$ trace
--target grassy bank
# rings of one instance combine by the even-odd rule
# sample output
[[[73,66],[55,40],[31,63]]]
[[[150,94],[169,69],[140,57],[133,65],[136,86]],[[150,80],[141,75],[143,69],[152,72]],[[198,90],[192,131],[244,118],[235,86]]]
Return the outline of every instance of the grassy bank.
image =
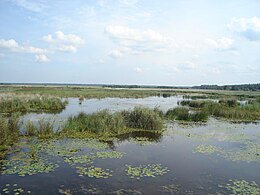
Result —
[[[43,96],[35,95],[17,95],[7,94],[5,95],[1,95],[0,98],[0,113],[4,113],[23,112],[38,112],[45,111],[49,112],[62,111],[66,106],[68,102],[66,101],[62,101],[60,98],[56,97]]]
[[[224,100],[219,100],[219,102],[207,101],[198,100],[192,101],[183,101],[179,103],[184,106],[188,106],[196,109],[203,113],[217,117],[226,118],[232,120],[249,121],[253,121],[260,120],[260,105],[259,100],[255,100],[250,102],[246,104],[241,104],[234,99],[222,99]]]

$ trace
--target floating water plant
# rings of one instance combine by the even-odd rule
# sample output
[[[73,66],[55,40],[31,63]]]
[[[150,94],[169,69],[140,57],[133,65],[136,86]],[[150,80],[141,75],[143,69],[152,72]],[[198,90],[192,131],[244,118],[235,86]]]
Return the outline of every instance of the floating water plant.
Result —
[[[180,189],[181,191],[181,186],[177,184],[171,184],[163,186],[162,187],[162,191],[165,192],[172,194],[179,193]]]
[[[210,154],[220,151],[220,149],[214,146],[210,145],[202,145],[204,144],[197,146],[194,151],[199,153],[206,154]]]
[[[152,140],[151,142],[149,138],[145,137],[134,137],[136,138],[131,138],[130,141],[135,143],[136,144],[143,145],[141,146],[149,145],[153,144]]]
[[[31,191],[30,190],[26,190],[18,186],[18,184],[5,184],[2,190],[0,187],[0,194],[12,194],[16,195],[23,194],[31,194]]]
[[[91,164],[94,162],[92,161],[93,159],[94,158],[88,155],[81,155],[79,156],[67,157],[63,160],[66,162],[70,164]]]
[[[239,195],[259,195],[260,193],[260,189],[255,181],[252,181],[250,184],[248,181],[242,180],[229,180],[231,183],[226,184],[225,186],[219,185],[219,187],[223,187],[231,191],[232,194]]]
[[[259,163],[260,159],[260,146],[258,141],[257,143],[251,142],[246,142],[244,147],[241,149],[234,149],[236,150],[227,151],[224,153],[221,154],[224,156],[224,157],[233,161],[245,161],[249,162],[258,161]]]
[[[104,159],[111,158],[122,158],[124,154],[123,152],[113,151],[108,151],[104,152],[98,152],[94,155],[98,158]]]
[[[139,195],[143,193],[137,190],[129,189],[120,189],[112,192],[110,192],[110,194],[123,195],[127,195],[125,194],[130,195]]]
[[[130,178],[134,178],[139,179],[143,177],[153,177],[160,176],[165,174],[170,170],[166,167],[163,167],[159,164],[148,164],[146,165],[142,165],[135,167],[130,166],[132,165],[126,165],[127,167],[126,171]]]
[[[77,167],[77,171],[79,174],[79,176],[83,176],[85,175],[89,177],[102,178],[107,178],[111,176],[113,171],[108,169],[104,170],[101,168],[93,166],[91,166],[86,168],[84,167]]]
[[[40,173],[49,173],[55,170],[58,166],[59,165],[49,162],[42,158],[33,159],[29,158],[19,158],[21,159],[7,160],[3,161],[2,170],[1,174],[5,175],[14,174],[18,174],[19,176],[34,175]]]

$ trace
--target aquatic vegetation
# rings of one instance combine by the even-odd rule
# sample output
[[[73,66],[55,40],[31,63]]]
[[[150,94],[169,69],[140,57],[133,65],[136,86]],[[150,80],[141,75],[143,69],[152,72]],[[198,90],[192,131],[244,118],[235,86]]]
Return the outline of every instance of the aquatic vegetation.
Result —
[[[67,134],[69,133],[73,134],[73,132],[88,132],[97,134],[112,133],[117,133],[125,129],[125,125],[123,117],[118,113],[109,113],[107,109],[96,113],[90,114],[81,113],[76,116],[72,117],[69,117],[62,132]]]
[[[125,194],[130,195],[139,195],[143,193],[137,190],[129,189],[120,189],[109,193],[110,194],[123,195],[127,195]]]
[[[136,144],[143,145],[141,146],[149,145],[153,144],[152,140],[151,142],[149,138],[145,137],[134,137],[136,138],[131,138],[130,141]]]
[[[107,178],[111,176],[113,171],[112,171],[108,169],[104,170],[101,168],[93,166],[91,166],[86,168],[84,167],[77,167],[77,171],[79,175],[79,176],[83,176],[85,175],[89,177],[102,178]]]
[[[19,114],[12,114],[10,118],[7,118],[0,116],[0,158],[3,154],[3,157],[5,153],[8,149],[8,146],[10,146],[14,144],[19,138],[19,125],[20,127],[19,118]]]
[[[42,158],[38,158],[35,160],[34,160],[26,158],[25,159],[13,160],[5,160],[2,166],[2,170],[1,174],[6,175],[13,174],[17,174],[20,176],[30,175],[34,175],[40,173],[49,173],[55,170],[58,166],[59,165],[49,162]]]
[[[82,135],[85,133],[91,133],[94,135],[103,135],[101,136],[110,135],[116,135],[124,133],[128,131],[135,131],[136,129],[153,130],[161,130],[163,126],[163,121],[158,112],[152,109],[146,108],[136,108],[132,111],[126,111],[111,113],[107,110],[100,111],[96,113],[90,114],[81,113],[73,117],[69,117],[66,123],[64,128],[61,132],[62,135],[74,135],[78,133]]]
[[[214,146],[210,145],[202,145],[204,144],[197,146],[194,151],[199,153],[206,154],[210,154],[220,151],[220,149]]]
[[[23,112],[29,112],[50,111],[60,111],[64,109],[68,103],[67,101],[64,101],[59,98],[55,97],[32,95],[12,95],[7,94],[5,95],[0,96],[0,112],[2,113]]]
[[[59,191],[60,194],[70,195],[73,194],[85,193],[90,194],[102,194],[102,190],[96,187],[95,187],[91,184],[82,184],[78,187],[74,188],[69,188],[69,189],[67,188],[63,185],[60,186]]]
[[[97,152],[95,155],[96,158],[106,159],[109,158],[122,158],[124,154],[123,152],[113,151],[108,151],[104,152]]]
[[[170,184],[168,185],[162,186],[162,192],[164,192],[172,194],[178,193],[181,189],[181,186],[177,184]]]
[[[260,116],[260,105],[257,101],[251,104],[240,105],[237,101],[238,100],[228,99],[223,99],[218,102],[208,101],[189,101],[185,100],[180,102],[181,105],[186,105],[195,108],[200,109],[200,112],[218,117],[226,118],[228,119],[235,120],[250,121],[254,121],[259,120]]]
[[[234,149],[229,151],[223,152],[220,154],[224,157],[233,161],[238,161],[255,162],[259,162],[260,160],[260,145],[258,141],[258,143],[250,142],[246,142],[244,147],[240,149]]]
[[[126,123],[126,126],[130,128],[140,129],[151,130],[161,130],[163,127],[163,121],[158,110],[159,109],[151,109],[147,108],[135,107],[134,110],[130,111],[122,111],[121,114],[123,117]]]
[[[93,157],[89,155],[82,155],[78,156],[68,157],[64,158],[64,161],[70,164],[92,164],[93,162]]]
[[[25,135],[28,136],[35,136],[37,133],[37,129],[35,125],[30,121],[29,120],[26,124],[25,131]]]
[[[167,111],[165,115],[166,117],[167,118],[171,120],[191,121],[196,122],[203,122],[208,120],[208,114],[204,112],[200,112],[190,113],[188,108],[184,107],[175,107],[177,108],[170,109]]]
[[[130,166],[132,165],[126,165],[127,167],[126,171],[128,176],[130,176],[130,178],[134,178],[139,179],[143,177],[152,177],[161,176],[167,173],[170,170],[166,167],[163,167],[159,164],[148,164],[146,165],[142,165],[135,167]]]
[[[23,188],[18,186],[18,184],[8,184],[10,183],[6,184],[3,187],[3,189],[0,188],[0,194],[12,194],[16,195],[23,194],[31,194],[31,191],[30,190],[26,190]]]
[[[260,189],[256,183],[257,182],[253,181],[250,184],[248,181],[242,180],[229,180],[231,183],[226,184],[225,186],[219,185],[219,187],[223,187],[231,191],[232,194],[241,195],[259,195],[260,193]]]
[[[38,150],[45,153],[49,155],[56,156],[69,157],[76,153],[80,150],[78,147],[66,146],[59,144],[59,142],[52,141],[50,142],[42,142],[38,144]]]

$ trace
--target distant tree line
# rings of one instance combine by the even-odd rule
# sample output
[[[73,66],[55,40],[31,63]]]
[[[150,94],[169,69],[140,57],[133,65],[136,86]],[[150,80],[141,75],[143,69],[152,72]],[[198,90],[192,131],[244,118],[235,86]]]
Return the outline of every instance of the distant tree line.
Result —
[[[240,91],[238,90],[245,91],[259,91],[260,89],[260,83],[256,83],[258,84],[249,84],[233,85],[225,85],[221,86],[215,85],[208,85],[194,86],[191,88],[196,89],[203,89],[220,90],[227,90]]]

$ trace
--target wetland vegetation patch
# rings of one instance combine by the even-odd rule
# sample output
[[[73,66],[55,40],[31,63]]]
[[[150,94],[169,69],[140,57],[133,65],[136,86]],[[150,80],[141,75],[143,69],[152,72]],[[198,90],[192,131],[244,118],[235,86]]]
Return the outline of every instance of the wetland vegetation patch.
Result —
[[[126,170],[126,174],[131,177],[129,178],[134,178],[139,179],[143,177],[152,177],[161,176],[169,172],[169,169],[166,167],[162,167],[162,165],[160,164],[148,164],[146,165],[142,165],[135,167],[130,166],[132,165],[126,165],[127,169]]]

